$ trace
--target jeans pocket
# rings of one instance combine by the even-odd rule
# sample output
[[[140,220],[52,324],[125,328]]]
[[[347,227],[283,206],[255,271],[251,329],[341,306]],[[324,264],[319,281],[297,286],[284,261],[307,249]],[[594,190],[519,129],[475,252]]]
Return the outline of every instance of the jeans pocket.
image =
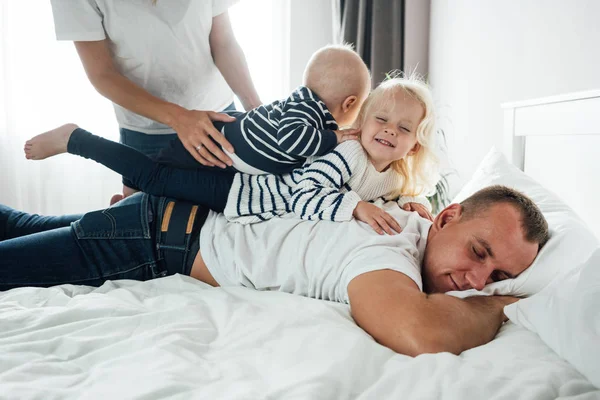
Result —
[[[139,196],[140,200],[129,204],[120,205],[102,210],[86,213],[80,220],[75,222],[73,226],[77,239],[150,239],[150,229],[148,219],[148,209],[147,196]]]

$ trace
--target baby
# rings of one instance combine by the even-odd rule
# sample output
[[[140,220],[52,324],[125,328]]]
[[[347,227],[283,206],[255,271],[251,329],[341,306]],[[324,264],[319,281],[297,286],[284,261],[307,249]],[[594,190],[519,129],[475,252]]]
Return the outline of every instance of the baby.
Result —
[[[235,149],[235,154],[224,151],[233,161],[233,168],[237,171],[253,175],[286,173],[303,165],[307,157],[320,156],[329,152],[338,144],[346,140],[356,138],[356,130],[341,130],[340,127],[349,127],[354,121],[370,90],[371,81],[368,68],[358,54],[349,45],[330,45],[322,48],[314,53],[305,68],[302,86],[298,87],[288,98],[260,106],[246,113],[226,112],[230,115],[236,117],[236,121],[224,123],[214,120],[215,127],[220,130]],[[170,146],[159,154],[157,161],[168,165],[194,168],[198,166],[197,161],[190,156],[179,140],[175,139]],[[201,151],[201,145],[195,149]]]

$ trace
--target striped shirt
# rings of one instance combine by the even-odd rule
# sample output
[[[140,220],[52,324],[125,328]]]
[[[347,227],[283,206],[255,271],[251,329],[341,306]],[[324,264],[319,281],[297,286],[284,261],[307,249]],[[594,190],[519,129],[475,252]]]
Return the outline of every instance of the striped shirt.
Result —
[[[325,156],[310,158],[304,167],[296,169],[291,173],[280,175],[252,175],[236,173],[228,198],[224,213],[228,220],[246,224],[264,221],[276,216],[300,218],[310,220],[348,221],[353,218],[353,211],[360,200],[371,201],[392,195],[402,184],[402,176],[390,168],[383,172],[378,172],[369,161],[365,151],[358,141],[345,141]],[[399,201],[400,205],[410,202],[416,202],[431,207],[426,198],[420,197],[402,197]]]
[[[222,131],[235,150],[235,156],[251,167],[267,173],[277,174],[288,173],[302,166],[308,157],[325,155],[337,145],[337,138],[334,131],[338,129],[338,125],[322,100],[307,87],[300,86],[286,99],[276,101],[267,105],[262,105],[244,114],[236,115],[236,121],[224,124]],[[243,168],[238,169],[234,162],[234,167],[240,171],[245,172]]]

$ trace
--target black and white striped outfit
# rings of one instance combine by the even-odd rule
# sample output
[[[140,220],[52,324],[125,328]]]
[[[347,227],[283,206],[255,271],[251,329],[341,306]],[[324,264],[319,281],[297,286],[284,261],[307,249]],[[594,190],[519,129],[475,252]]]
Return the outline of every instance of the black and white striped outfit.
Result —
[[[300,86],[287,99],[279,100],[267,105],[262,105],[244,114],[236,115],[236,121],[224,124],[222,131],[235,150],[235,156],[253,168],[267,173],[278,174],[288,173],[304,164],[308,157],[325,155],[337,145],[337,138],[334,131],[338,129],[338,125],[322,100],[307,87]],[[248,172],[237,166],[234,159],[234,168],[241,172]]]
[[[252,175],[236,173],[228,198],[224,213],[228,220],[244,224],[248,224],[266,220],[275,216],[300,218],[310,220],[348,221],[353,218],[353,211],[360,200],[370,201],[391,195],[401,186],[403,178],[391,168],[383,172],[378,172],[368,159],[366,152],[358,141],[346,141],[324,156],[307,160],[307,164],[302,168],[296,169],[292,173],[280,175]],[[431,205],[425,197],[402,197],[398,200],[400,205],[410,202],[420,203],[431,209]]]

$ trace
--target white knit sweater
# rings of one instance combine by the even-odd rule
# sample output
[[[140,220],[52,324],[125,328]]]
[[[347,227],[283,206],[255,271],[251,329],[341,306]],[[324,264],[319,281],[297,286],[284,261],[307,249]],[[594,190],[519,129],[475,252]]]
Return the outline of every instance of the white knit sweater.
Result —
[[[358,141],[346,141],[336,147],[332,152],[317,158],[309,158],[304,166],[288,174],[280,175],[249,175],[241,173],[236,174],[228,198],[224,213],[228,220],[246,224],[264,221],[275,216],[298,217],[309,220],[347,221],[353,219],[353,211],[360,200],[373,201],[381,197],[387,198],[401,186],[403,178],[390,168],[383,172],[376,171],[363,148]],[[402,197],[397,201],[401,206],[409,202],[420,203],[431,209],[429,201],[423,196],[417,197]]]

